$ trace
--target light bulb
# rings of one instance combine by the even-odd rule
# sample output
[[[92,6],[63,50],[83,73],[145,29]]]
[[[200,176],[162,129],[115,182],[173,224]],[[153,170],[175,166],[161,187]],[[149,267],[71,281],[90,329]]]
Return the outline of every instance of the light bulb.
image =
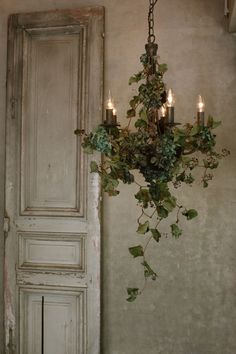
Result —
[[[109,91],[107,103],[107,109],[113,109],[114,108],[113,103],[113,102],[110,90]]]
[[[168,90],[167,99],[167,106],[170,107],[174,107],[175,101],[175,95],[174,97],[173,90],[171,89]]]
[[[205,108],[205,103],[201,95],[198,95],[197,104],[197,108],[198,112],[204,112]]]

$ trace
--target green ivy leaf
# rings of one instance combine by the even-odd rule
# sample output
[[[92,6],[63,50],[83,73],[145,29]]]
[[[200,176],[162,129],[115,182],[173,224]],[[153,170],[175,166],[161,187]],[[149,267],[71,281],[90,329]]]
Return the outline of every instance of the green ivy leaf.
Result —
[[[167,218],[169,213],[167,209],[166,209],[162,206],[157,206],[157,208],[158,216],[162,218]]]
[[[172,212],[173,210],[176,206],[176,198],[173,196],[168,197],[170,198],[165,199],[163,203],[163,207],[169,212]]]
[[[147,114],[147,113],[146,109],[142,108],[139,112],[139,117],[143,120],[147,122],[148,121]]]
[[[147,122],[146,121],[142,119],[138,119],[135,123],[135,127],[138,128],[146,128],[147,126]]]
[[[148,189],[142,189],[144,188],[140,189],[138,193],[135,196],[136,199],[141,203],[142,203],[144,208],[148,208],[148,204],[152,199],[152,198]]]
[[[119,191],[116,190],[119,184],[119,181],[113,178],[108,174],[104,174],[106,175],[102,175],[102,186],[105,192],[106,192],[110,195],[108,196],[115,196],[119,194]]]
[[[187,173],[183,172],[176,177],[176,181],[184,182],[185,180],[186,174]]]
[[[179,142],[183,142],[182,141],[185,137],[186,136],[184,131],[180,129],[176,128],[174,131],[174,141],[175,143]]]
[[[188,184],[192,184],[195,180],[195,179],[192,175],[191,173],[189,174],[185,177],[185,183]]]
[[[143,248],[140,244],[139,246],[131,247],[129,249],[130,254],[135,258],[140,257],[142,257],[144,255]]]
[[[156,280],[157,276],[157,275],[146,261],[145,260],[142,264],[144,267],[144,274],[145,278],[151,277],[153,279],[151,280]]]
[[[213,117],[211,116],[208,117],[207,126],[209,128],[214,129],[221,125],[221,121],[214,121]]]
[[[171,227],[172,236],[176,238],[178,238],[182,235],[182,231],[177,224],[172,224]]]
[[[137,288],[127,288],[127,292],[129,297],[127,299],[128,302],[132,302],[136,300],[136,299],[139,294],[139,289]]]
[[[136,116],[136,112],[135,109],[129,109],[127,112],[127,118],[131,118]]]
[[[212,127],[212,129],[214,129],[221,125],[222,124],[221,121],[214,121]]]
[[[156,229],[152,229],[150,230],[151,232],[153,237],[156,242],[160,242],[159,241],[161,237],[161,233]]]
[[[133,98],[129,103],[131,108],[134,109],[135,109],[137,105],[139,102],[139,96],[134,96]]]
[[[142,76],[144,76],[142,71],[130,77],[129,81],[129,85],[132,85],[133,83],[137,83],[145,77]]]
[[[87,146],[83,145],[83,149],[85,153],[89,154],[93,154],[94,152],[94,148],[90,145],[85,145]]]
[[[193,136],[197,136],[195,135],[199,134],[200,130],[201,129],[199,125],[195,124],[194,124],[191,130],[190,135]]]
[[[83,147],[85,153],[89,154],[93,154],[93,153],[96,148],[96,145],[95,147],[93,143],[92,145],[93,133],[90,133],[89,136],[86,136],[83,141],[82,143],[82,147]]]
[[[190,220],[198,216],[198,212],[194,209],[192,209],[182,212],[182,215],[186,216],[187,220]]]
[[[149,221],[147,221],[143,224],[140,224],[137,230],[137,233],[142,234],[146,234],[149,230]]]
[[[184,165],[188,166],[192,159],[191,157],[186,156],[182,156],[181,158]]]
[[[164,64],[159,64],[158,66],[158,70],[162,73],[164,74],[168,69],[167,64],[162,63]]]
[[[93,173],[97,173],[99,170],[97,163],[95,161],[91,161],[90,166],[90,172]]]
[[[157,157],[153,156],[150,161],[152,163],[150,164],[155,164],[157,161]]]

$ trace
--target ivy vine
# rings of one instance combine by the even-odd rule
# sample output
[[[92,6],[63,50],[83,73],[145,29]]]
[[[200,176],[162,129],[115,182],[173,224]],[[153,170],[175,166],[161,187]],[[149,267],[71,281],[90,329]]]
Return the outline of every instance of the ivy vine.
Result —
[[[137,223],[137,234],[143,238],[138,244],[129,248],[129,253],[135,258],[140,258],[144,276],[144,285],[139,288],[132,287],[127,289],[128,296],[127,301],[132,302],[143,292],[148,280],[156,280],[158,276],[147,258],[147,250],[151,242],[159,243],[162,237],[168,233],[177,239],[182,235],[182,229],[180,225],[181,219],[191,220],[197,216],[198,212],[194,209],[184,207],[170,191],[179,188],[184,184],[191,185],[195,182],[194,170],[199,169],[203,170],[200,182],[205,189],[213,177],[212,171],[218,167],[220,160],[229,154],[228,150],[224,149],[220,152],[215,151],[216,137],[214,130],[221,124],[209,116],[206,126],[201,126],[196,123],[192,124],[186,124],[182,127],[171,127],[165,126],[163,121],[159,120],[157,124],[158,111],[166,101],[166,94],[163,76],[167,69],[167,65],[157,63],[157,70],[150,77],[149,62],[147,54],[143,54],[140,59],[144,69],[130,78],[129,85],[140,83],[137,94],[130,101],[127,113],[128,123],[125,128],[111,127],[102,124],[93,132],[85,134],[82,145],[86,153],[91,154],[96,151],[103,153],[105,157],[99,166],[94,160],[90,164],[91,172],[100,174],[103,190],[111,196],[115,196],[119,194],[118,188],[120,181],[126,184],[136,183],[138,188],[135,198],[141,210]],[[163,220],[168,218],[172,213],[176,213],[175,222],[170,222],[169,231],[161,228],[161,224]],[[136,169],[144,176],[145,184],[141,185],[136,181],[133,173]],[[135,120],[134,129],[130,128],[131,120]]]

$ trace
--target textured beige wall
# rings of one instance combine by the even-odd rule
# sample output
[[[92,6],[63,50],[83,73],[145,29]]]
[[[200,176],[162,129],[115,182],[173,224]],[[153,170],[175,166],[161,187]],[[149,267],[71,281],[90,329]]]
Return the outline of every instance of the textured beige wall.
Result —
[[[234,0],[230,0],[228,1],[229,5],[229,28],[230,32],[236,32],[236,1]]]
[[[103,354],[236,354],[236,339],[235,335],[236,321],[236,244],[235,240],[236,220],[236,165],[235,161],[236,145],[235,133],[236,127],[236,38],[226,32],[223,15],[225,0],[160,0],[156,13],[161,61],[169,63],[169,72],[166,78],[168,84],[174,88],[177,96],[177,110],[178,120],[183,122],[191,119],[194,114],[196,95],[201,92],[207,103],[207,110],[217,118],[223,120],[223,128],[219,129],[219,147],[228,147],[231,151],[231,157],[224,161],[209,189],[204,191],[198,186],[180,193],[181,200],[188,206],[198,208],[200,213],[199,219],[186,225],[184,236],[179,240],[162,240],[159,247],[151,251],[160,275],[158,282],[149,285],[144,295],[133,304],[128,304],[125,300],[125,287],[138,285],[141,280],[135,263],[128,254],[127,248],[137,242],[136,229],[137,208],[132,196],[135,191],[135,186],[121,187],[121,196],[109,199],[105,196],[104,205],[103,265]],[[11,13],[78,7],[84,5],[105,5],[106,12],[105,89],[111,88],[117,102],[119,119],[125,121],[124,116],[128,100],[132,95],[131,89],[127,84],[128,77],[139,68],[138,58],[143,51],[147,28],[146,24],[147,0],[12,0],[1,0],[0,5],[0,154],[0,218],[2,223],[3,211],[4,143],[4,122],[7,22],[7,16]],[[1,270],[3,261],[3,234],[0,236],[0,252]],[[2,319],[2,299],[0,304],[0,316]],[[0,279],[0,290],[2,290],[2,273]]]

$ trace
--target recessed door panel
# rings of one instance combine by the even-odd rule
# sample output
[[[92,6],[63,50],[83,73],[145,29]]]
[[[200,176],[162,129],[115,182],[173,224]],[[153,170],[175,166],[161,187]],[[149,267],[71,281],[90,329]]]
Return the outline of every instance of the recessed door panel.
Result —
[[[71,354],[81,354],[85,353],[85,336],[86,331],[85,326],[85,316],[84,309],[85,295],[84,291],[72,292],[69,294],[65,291],[58,292],[53,290],[31,289],[24,288],[20,290],[21,306],[20,310],[21,324],[21,352],[25,354],[42,354],[42,345],[44,348],[44,353]],[[42,341],[42,335],[44,339]]]
[[[81,146],[73,135],[74,131],[83,120],[81,94],[83,94],[83,72],[85,64],[83,59],[86,55],[84,44],[85,36],[84,28],[73,27],[68,30],[64,27],[56,29],[52,28],[37,30],[28,29],[23,31],[23,61],[22,124],[21,177],[21,215],[27,215],[83,215],[85,207],[84,202],[84,176],[85,172],[84,161],[81,151]]]
[[[74,268],[78,271],[85,272],[85,255],[86,251],[85,247],[87,235],[83,234],[53,233],[26,233],[18,233],[19,241],[19,267],[27,269],[31,268],[36,269],[48,269],[46,270],[55,269],[68,271]]]

